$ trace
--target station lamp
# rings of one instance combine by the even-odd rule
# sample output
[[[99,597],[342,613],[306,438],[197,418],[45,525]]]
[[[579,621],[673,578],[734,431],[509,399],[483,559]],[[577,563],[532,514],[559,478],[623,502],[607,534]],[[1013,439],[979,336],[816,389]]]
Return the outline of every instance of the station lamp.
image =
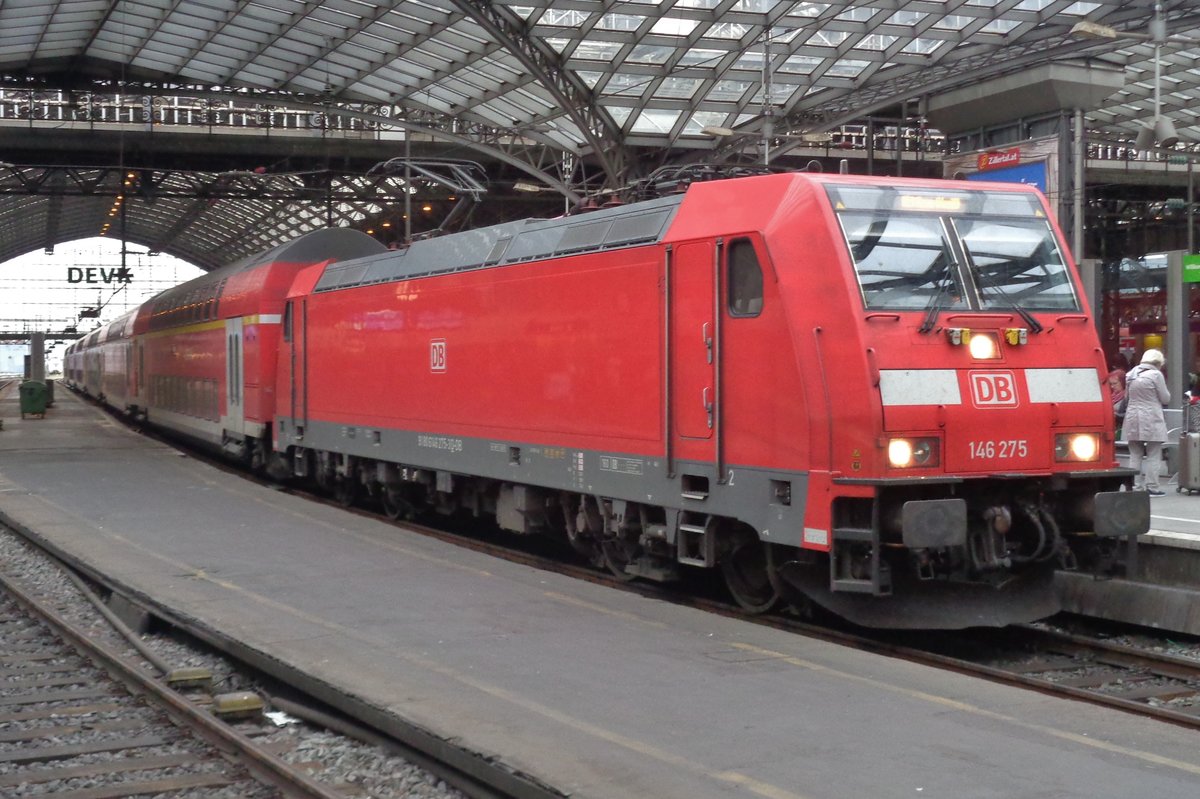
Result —
[[[1081,38],[1108,41],[1123,39],[1154,43],[1154,114],[1153,119],[1140,125],[1134,147],[1141,152],[1155,147],[1171,148],[1178,143],[1179,138],[1173,122],[1161,112],[1161,47],[1167,43],[1196,44],[1200,41],[1192,37],[1167,34],[1161,2],[1156,2],[1148,33],[1122,31],[1107,25],[1085,20],[1076,23],[1070,31],[1071,35]]]

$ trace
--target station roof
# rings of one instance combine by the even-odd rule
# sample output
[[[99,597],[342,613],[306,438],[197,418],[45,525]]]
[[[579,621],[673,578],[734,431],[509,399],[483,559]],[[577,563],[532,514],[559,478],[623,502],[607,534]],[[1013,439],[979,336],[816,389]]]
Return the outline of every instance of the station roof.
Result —
[[[636,177],[646,164],[721,146],[704,128],[759,135],[765,124],[778,133],[820,132],[875,114],[918,113],[929,98],[1051,62],[1090,60],[1123,69],[1124,87],[1087,114],[1089,130],[1128,140],[1154,115],[1156,64],[1161,75],[1161,113],[1173,118],[1185,147],[1200,142],[1195,110],[1200,92],[1199,38],[1200,12],[1193,0],[1161,0],[1160,12],[1169,36],[1161,48],[1144,39],[1156,11],[1153,0],[833,0],[826,2],[759,0],[431,0],[409,1],[307,0],[58,0],[9,0],[0,4],[0,70],[5,86],[148,91],[234,94],[312,110],[333,107],[392,120],[399,128],[462,147],[464,142],[568,192],[581,164],[608,186]],[[1081,20],[1117,28],[1116,39],[1084,39],[1070,32]],[[17,254],[9,244],[14,232],[0,220],[0,260]],[[154,223],[168,230],[180,220],[165,216]],[[243,221],[229,217],[230,239]]]

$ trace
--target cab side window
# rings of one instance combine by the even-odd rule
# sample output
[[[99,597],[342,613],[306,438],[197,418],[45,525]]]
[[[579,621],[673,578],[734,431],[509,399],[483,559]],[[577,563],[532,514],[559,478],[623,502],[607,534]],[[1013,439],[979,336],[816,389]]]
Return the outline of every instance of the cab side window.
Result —
[[[283,342],[291,342],[293,337],[293,304],[290,300],[285,306],[282,327],[283,325]]]
[[[728,309],[731,316],[740,317],[753,317],[761,314],[763,303],[763,278],[761,266],[751,241],[747,239],[737,239],[730,243],[727,254]]]

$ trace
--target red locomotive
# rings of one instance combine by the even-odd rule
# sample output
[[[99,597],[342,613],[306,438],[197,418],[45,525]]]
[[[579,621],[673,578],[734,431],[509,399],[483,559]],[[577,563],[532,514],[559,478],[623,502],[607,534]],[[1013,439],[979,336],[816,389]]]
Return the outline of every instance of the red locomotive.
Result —
[[[790,173],[692,184],[683,194],[552,220],[527,220],[446,236],[392,252],[353,230],[326,230],[172,289],[77,344],[67,355],[68,382],[159,425],[217,445],[278,474],[309,477],[351,502],[358,493],[377,497],[391,516],[432,509],[489,515],[509,531],[563,535],[588,559],[624,577],[676,580],[684,567],[719,568],[736,600],[750,611],[812,600],[857,623],[879,627],[964,627],[1034,619],[1055,612],[1052,570],[1071,566],[1093,543],[1148,530],[1148,496],[1124,489],[1129,473],[1116,467],[1102,351],[1069,254],[1040,194],[1025,186]]]

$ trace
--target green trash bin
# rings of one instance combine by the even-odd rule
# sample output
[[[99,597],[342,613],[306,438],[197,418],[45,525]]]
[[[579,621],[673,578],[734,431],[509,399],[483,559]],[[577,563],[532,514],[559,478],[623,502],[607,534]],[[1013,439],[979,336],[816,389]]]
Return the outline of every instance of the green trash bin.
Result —
[[[21,419],[25,418],[27,414],[32,415],[45,416],[47,400],[47,394],[45,384],[40,381],[26,380],[19,385],[19,392]]]

